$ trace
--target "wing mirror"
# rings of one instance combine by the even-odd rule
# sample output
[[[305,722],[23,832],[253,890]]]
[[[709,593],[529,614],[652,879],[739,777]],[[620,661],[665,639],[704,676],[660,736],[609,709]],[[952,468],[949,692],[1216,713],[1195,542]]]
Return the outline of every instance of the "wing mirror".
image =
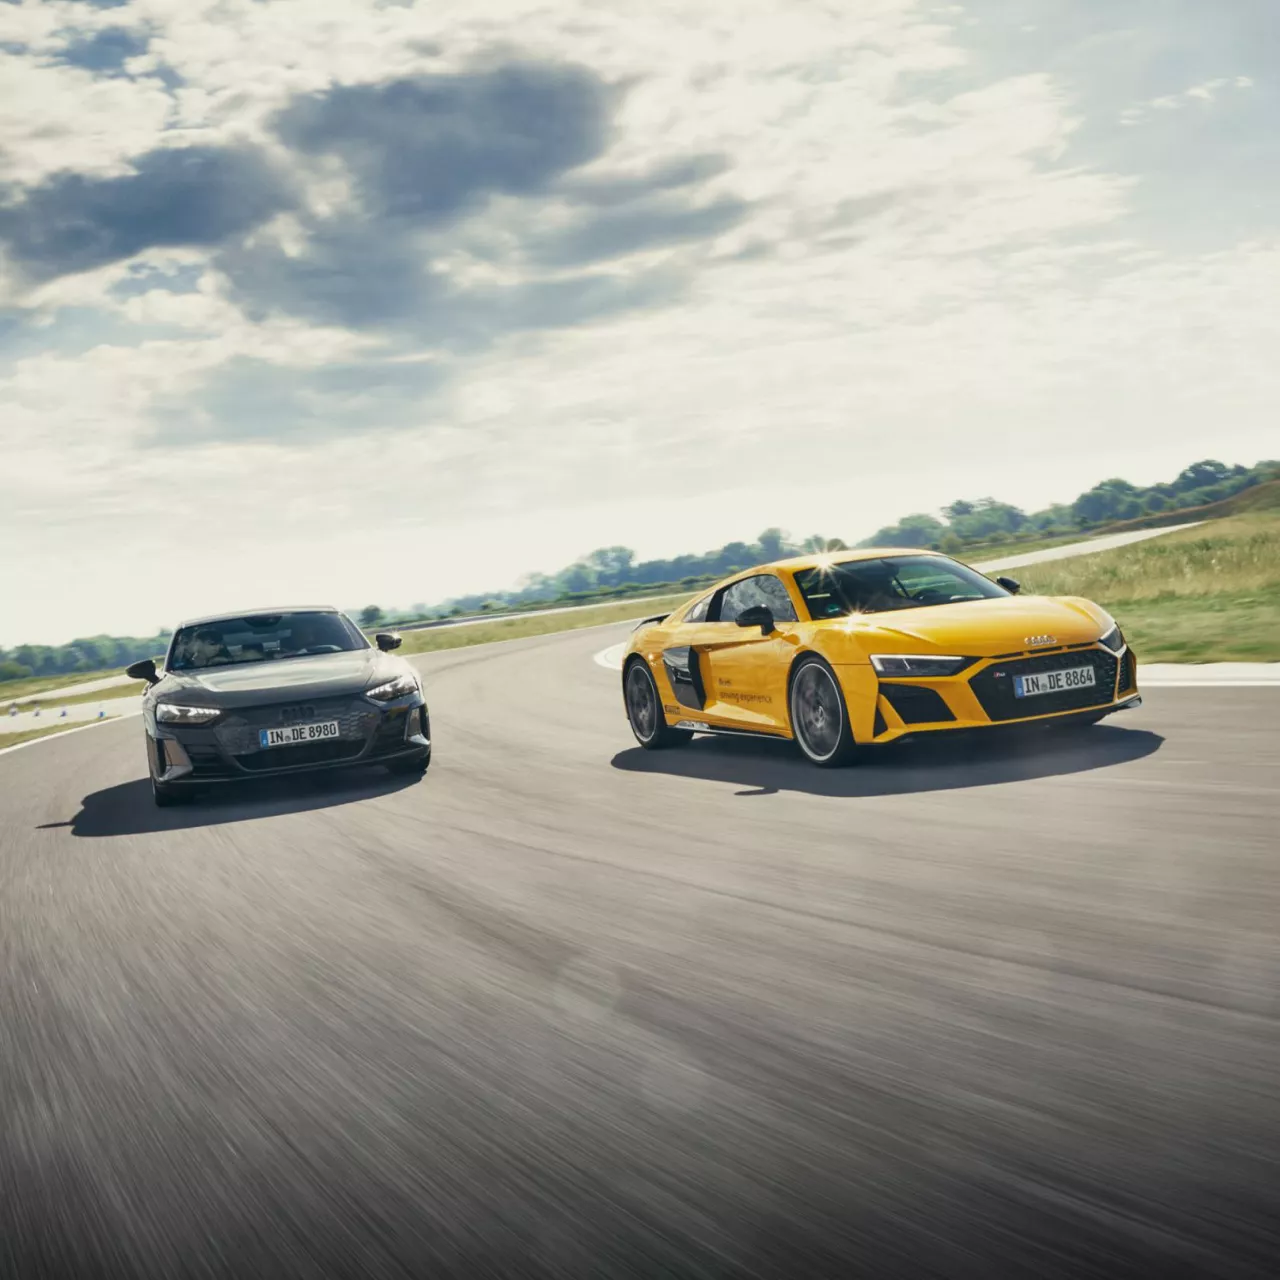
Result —
[[[154,661],[150,658],[135,663],[126,668],[125,674],[130,678],[136,680],[144,680],[151,684],[158,684],[159,678]]]
[[[396,633],[380,632],[375,635],[375,641],[379,649],[384,652],[388,652],[401,646],[402,641],[400,635]]]
[[[766,606],[752,606],[739,613],[736,619],[736,624],[740,627],[747,628],[759,626],[763,635],[770,635],[775,629],[775,621],[771,610]]]
[[[1001,586],[1012,594],[1016,594],[1020,592],[1021,588],[1020,583],[1015,579],[1005,576],[995,578],[996,583]]]

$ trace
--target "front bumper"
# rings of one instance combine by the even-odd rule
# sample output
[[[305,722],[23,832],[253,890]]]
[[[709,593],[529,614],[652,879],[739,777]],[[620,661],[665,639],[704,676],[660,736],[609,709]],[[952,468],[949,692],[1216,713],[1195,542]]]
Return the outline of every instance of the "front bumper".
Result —
[[[978,660],[954,676],[938,679],[877,680],[873,672],[869,676],[874,688],[860,702],[871,711],[859,740],[880,743],[926,732],[951,732],[1092,718],[1140,705],[1135,656],[1127,646],[1117,654],[1096,643],[1060,647],[1050,651],[1014,653]],[[1049,672],[1086,665],[1094,669],[1095,684],[1025,699],[1017,697],[1014,688],[1016,676]]]
[[[362,697],[320,701],[306,707],[306,720],[338,720],[340,737],[313,743],[267,748],[259,746],[259,730],[288,722],[277,705],[230,710],[210,727],[157,725],[148,728],[148,753],[152,777],[167,786],[205,786],[257,777],[272,777],[369,764],[379,764],[426,754],[431,746],[429,713],[421,693],[382,707]]]

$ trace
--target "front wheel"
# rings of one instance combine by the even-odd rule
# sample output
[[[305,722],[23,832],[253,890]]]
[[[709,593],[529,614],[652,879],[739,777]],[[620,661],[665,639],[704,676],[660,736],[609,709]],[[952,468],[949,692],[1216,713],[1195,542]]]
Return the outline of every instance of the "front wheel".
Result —
[[[642,659],[635,659],[628,668],[624,682],[624,696],[628,720],[639,745],[646,750],[669,748],[688,742],[692,736],[692,731],[672,728],[666,724],[659,693],[651,671]]]
[[[839,767],[852,762],[856,749],[845,702],[834,672],[821,658],[815,656],[803,659],[794,673],[790,689],[789,706],[792,731],[798,746],[809,761],[820,767]]]

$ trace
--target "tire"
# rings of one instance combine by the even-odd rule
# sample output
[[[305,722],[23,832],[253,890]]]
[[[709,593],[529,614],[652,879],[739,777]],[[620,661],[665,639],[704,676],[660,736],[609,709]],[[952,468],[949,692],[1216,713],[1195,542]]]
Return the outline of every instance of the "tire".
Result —
[[[816,655],[801,660],[793,672],[788,695],[788,708],[793,737],[802,753],[813,765],[825,768],[841,767],[853,762],[857,749],[852,733],[846,704],[837,679],[829,665]]]
[[[393,761],[386,765],[388,772],[397,776],[422,776],[427,772],[431,759],[431,753],[429,749],[424,755]]]
[[[666,724],[660,696],[652,673],[643,659],[635,659],[629,665],[624,676],[624,702],[630,727],[639,745],[646,750],[665,749],[687,743],[693,736],[692,731],[672,728]]]

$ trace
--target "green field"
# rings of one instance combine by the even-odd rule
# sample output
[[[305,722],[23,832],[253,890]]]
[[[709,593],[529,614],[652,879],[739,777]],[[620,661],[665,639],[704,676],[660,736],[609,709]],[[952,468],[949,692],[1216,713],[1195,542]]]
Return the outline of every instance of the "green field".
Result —
[[[53,676],[37,676],[0,682],[0,704],[7,706],[9,702],[21,699],[35,693],[41,693],[122,674],[122,669],[111,669],[70,673]]]
[[[1025,592],[1085,596],[1104,606],[1117,618],[1142,661],[1179,661],[1183,662],[1280,660],[1280,516],[1263,511],[1231,517],[1124,548],[1026,568],[1019,573]]]
[[[586,608],[576,612],[559,612],[530,617],[517,617],[471,625],[402,632],[403,645],[398,652],[406,655],[465,647],[496,641],[546,634],[625,621],[671,610],[691,597],[687,592],[660,598],[627,601]]]
[[[50,736],[77,728],[81,728],[88,724],[98,724],[118,717],[108,716],[102,721],[73,722],[54,726],[30,729],[12,733],[0,733],[0,749],[14,746],[27,741]]]
[[[82,693],[56,698],[24,701],[10,697],[4,687],[0,685],[0,703],[6,710],[10,703],[16,701],[20,711],[42,710],[86,703],[103,702],[126,697],[140,696],[147,687],[145,682],[137,682],[107,688],[94,692]]]

